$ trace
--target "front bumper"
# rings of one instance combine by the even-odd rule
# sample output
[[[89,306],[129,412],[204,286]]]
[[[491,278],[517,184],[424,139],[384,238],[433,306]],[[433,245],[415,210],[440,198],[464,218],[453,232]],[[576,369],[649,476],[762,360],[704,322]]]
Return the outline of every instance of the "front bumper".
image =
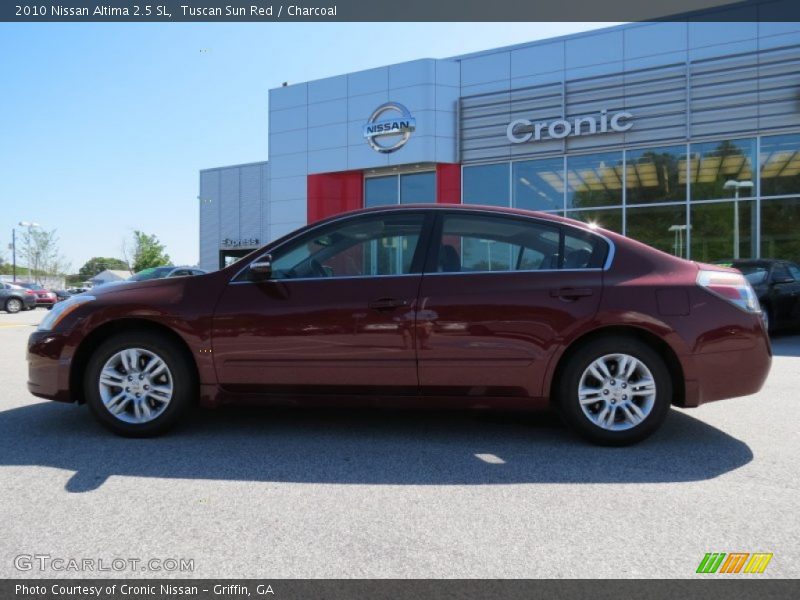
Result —
[[[71,358],[62,358],[66,340],[65,336],[57,333],[42,331],[35,331],[29,337],[27,354],[28,368],[28,389],[34,396],[64,402],[72,402],[69,390],[69,382]]]

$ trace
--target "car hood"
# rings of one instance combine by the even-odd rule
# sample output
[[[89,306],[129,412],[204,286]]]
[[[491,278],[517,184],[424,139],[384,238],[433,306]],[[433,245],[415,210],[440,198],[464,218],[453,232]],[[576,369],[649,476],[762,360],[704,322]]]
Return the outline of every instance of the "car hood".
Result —
[[[100,298],[106,296],[133,293],[142,290],[154,288],[172,288],[181,286],[186,278],[177,279],[163,278],[143,281],[130,281],[126,280],[111,282],[94,287],[84,293]]]

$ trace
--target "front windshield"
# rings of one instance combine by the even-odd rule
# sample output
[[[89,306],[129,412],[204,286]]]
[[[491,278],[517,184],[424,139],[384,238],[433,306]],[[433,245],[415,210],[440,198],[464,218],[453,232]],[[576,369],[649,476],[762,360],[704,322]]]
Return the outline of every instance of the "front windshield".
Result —
[[[760,265],[738,265],[735,267],[740,270],[751,285],[756,285],[762,283],[766,280],[768,273],[767,267]]]
[[[162,278],[167,276],[173,269],[173,267],[156,267],[142,270],[131,276],[127,281],[142,281]]]

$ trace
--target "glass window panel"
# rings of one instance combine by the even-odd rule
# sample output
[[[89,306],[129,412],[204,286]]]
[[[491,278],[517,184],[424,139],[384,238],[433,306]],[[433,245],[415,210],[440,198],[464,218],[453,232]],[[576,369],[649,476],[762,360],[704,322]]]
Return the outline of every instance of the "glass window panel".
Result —
[[[627,205],[659,202],[684,201],[687,197],[686,174],[686,146],[672,146],[632,150],[626,153],[626,201]]]
[[[737,187],[727,182],[737,182],[739,197],[747,197],[755,195],[753,166],[755,162],[755,139],[729,140],[692,144],[690,150],[690,168],[691,200],[701,200],[735,198]],[[753,184],[747,188],[747,183]]]
[[[767,136],[761,138],[761,153],[760,157],[761,173],[761,196],[786,195],[800,193],[800,135],[793,135]]]
[[[605,153],[583,156],[567,157],[567,184],[568,188],[567,203],[567,208],[584,208],[600,206],[622,205],[622,152],[609,152]]]
[[[795,262],[800,262],[800,198],[761,200],[761,258],[767,258],[786,259]]]
[[[440,272],[499,271],[532,270],[558,268],[559,231],[557,227],[541,223],[527,222],[519,219],[485,216],[463,215],[447,215],[444,221],[441,245],[438,260]]]
[[[681,205],[628,208],[626,219],[626,235],[631,238],[673,255],[686,258],[687,254],[687,247],[686,204]]]
[[[607,229],[618,233],[622,232],[622,209],[609,209],[605,210],[591,210],[567,211],[567,217],[581,221],[590,224],[595,225],[600,228]]]
[[[424,216],[420,214],[377,216],[338,223],[282,247],[273,253],[273,279],[283,279],[395,275],[410,273],[411,264],[421,232]]]
[[[563,208],[564,190],[564,168],[563,157],[548,159],[512,163],[513,183],[513,207],[531,210],[559,210]]]
[[[412,203],[436,203],[436,176],[434,172],[425,172],[419,173],[404,174],[400,175],[400,202],[405,204]]]
[[[392,175],[388,176],[365,178],[365,207],[369,207],[398,204],[398,182],[397,175]]]
[[[465,204],[479,204],[501,206],[510,206],[509,163],[498,163],[500,164],[483,165],[468,167],[464,167],[462,171],[463,185],[462,197]]]
[[[698,261],[707,262],[736,258],[751,258],[756,256],[756,203],[752,201],[740,201],[692,205],[690,209],[691,227],[691,258]]]

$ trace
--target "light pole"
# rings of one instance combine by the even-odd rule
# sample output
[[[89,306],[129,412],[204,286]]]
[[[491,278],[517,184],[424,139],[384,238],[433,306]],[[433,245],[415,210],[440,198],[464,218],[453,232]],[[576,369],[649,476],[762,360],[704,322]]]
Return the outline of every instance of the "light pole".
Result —
[[[10,244],[10,248],[12,251],[12,281],[16,283],[16,243],[15,228],[12,228],[12,243]]]
[[[689,229],[689,225],[680,225],[676,224],[669,227],[668,230],[670,232],[674,232],[675,236],[675,240],[673,246],[673,252],[675,256],[683,257],[683,245],[684,233]]]
[[[734,253],[733,258],[736,259],[740,258],[739,243],[739,190],[742,188],[753,188],[753,182],[748,180],[741,181],[733,180],[727,180],[724,185],[724,189],[734,189],[734,233],[733,237]]]
[[[39,228],[41,227],[38,223],[30,221],[21,221],[17,224],[21,227],[24,227],[28,229],[27,246],[26,252],[27,256],[27,261],[28,277],[31,278],[32,274],[31,260],[31,256],[30,243],[31,233],[34,228]]]

